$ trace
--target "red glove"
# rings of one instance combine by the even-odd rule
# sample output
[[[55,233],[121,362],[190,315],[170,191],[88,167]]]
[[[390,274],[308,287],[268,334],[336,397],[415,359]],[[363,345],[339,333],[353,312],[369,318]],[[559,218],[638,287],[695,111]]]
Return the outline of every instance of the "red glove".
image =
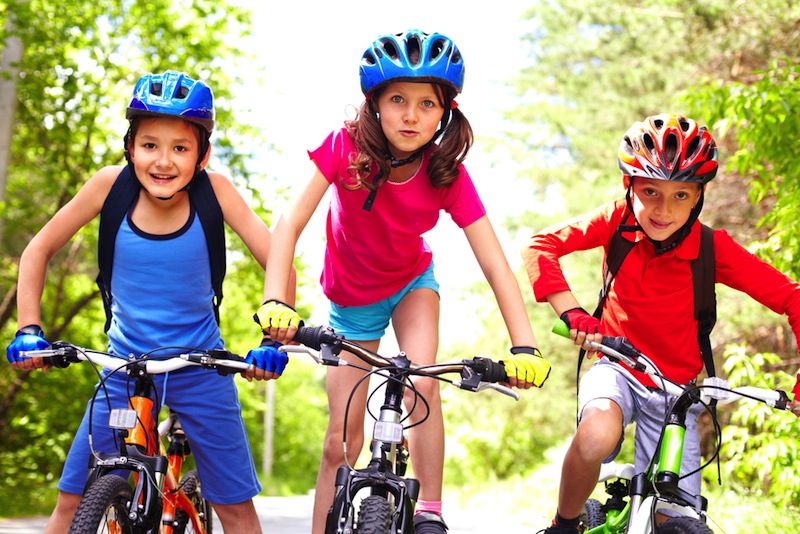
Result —
[[[561,314],[560,319],[566,323],[569,329],[575,329],[580,332],[584,332],[588,334],[594,334],[599,332],[600,325],[600,321],[582,308],[578,307],[567,310]]]

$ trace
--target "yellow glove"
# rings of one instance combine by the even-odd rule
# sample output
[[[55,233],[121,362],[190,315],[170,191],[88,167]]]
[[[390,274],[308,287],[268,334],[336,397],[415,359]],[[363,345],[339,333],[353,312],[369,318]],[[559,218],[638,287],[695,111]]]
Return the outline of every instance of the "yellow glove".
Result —
[[[260,325],[264,333],[267,333],[270,328],[280,329],[295,328],[299,327],[302,323],[302,319],[295,309],[287,304],[277,300],[272,299],[267,301],[261,306],[253,317],[254,321]]]
[[[513,356],[501,361],[504,365],[509,378],[515,377],[519,381],[523,381],[531,383],[537,387],[541,387],[550,375],[551,366],[548,361],[543,358],[538,348],[523,346],[516,346],[509,349]]]

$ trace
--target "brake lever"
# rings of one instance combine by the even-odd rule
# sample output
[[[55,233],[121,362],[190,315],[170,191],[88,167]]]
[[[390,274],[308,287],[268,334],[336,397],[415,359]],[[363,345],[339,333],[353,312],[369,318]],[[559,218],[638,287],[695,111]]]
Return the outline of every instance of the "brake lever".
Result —
[[[509,387],[494,383],[480,382],[480,383],[475,391],[479,392],[488,389],[492,389],[504,395],[508,396],[512,398],[516,401],[518,401],[520,397],[518,393]]]
[[[321,352],[310,347],[303,345],[284,345],[279,348],[279,352],[301,354],[309,355],[317,364],[332,366],[343,366],[348,365],[348,361],[340,359],[333,351],[333,347],[329,344],[321,344]]]

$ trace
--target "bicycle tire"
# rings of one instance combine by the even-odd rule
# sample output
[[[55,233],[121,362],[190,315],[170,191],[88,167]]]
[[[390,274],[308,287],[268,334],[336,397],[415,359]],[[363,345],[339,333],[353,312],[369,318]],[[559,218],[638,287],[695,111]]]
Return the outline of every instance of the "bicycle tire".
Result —
[[[580,518],[584,528],[591,529],[603,525],[606,521],[606,514],[602,509],[602,504],[597,499],[588,499],[585,504],[582,512]]]
[[[389,532],[391,517],[391,509],[388,500],[384,497],[376,495],[371,495],[364,498],[361,502],[359,509],[356,531],[357,534],[388,534]]]
[[[713,534],[713,531],[702,520],[691,517],[676,517],[656,526],[655,533],[658,534]]]
[[[199,476],[195,470],[191,470],[184,474],[181,478],[179,485],[192,503],[201,518],[206,534],[212,534],[213,525],[212,508],[208,500],[202,496],[202,490]],[[185,510],[177,509],[175,515],[176,525],[173,530],[173,534],[195,534],[196,532],[190,519],[190,515]]]
[[[128,520],[128,514],[132,495],[132,491],[127,480],[115,475],[106,475],[95,481],[84,494],[77,509],[69,529],[69,534],[94,534],[106,532],[129,534],[138,534],[142,531],[133,527]]]

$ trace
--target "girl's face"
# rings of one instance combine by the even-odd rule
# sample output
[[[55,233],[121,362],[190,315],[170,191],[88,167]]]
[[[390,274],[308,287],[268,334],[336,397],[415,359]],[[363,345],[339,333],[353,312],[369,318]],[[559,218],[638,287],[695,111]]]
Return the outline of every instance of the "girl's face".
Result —
[[[396,82],[388,85],[379,95],[376,103],[380,117],[381,128],[389,144],[390,149],[395,158],[402,159],[409,156],[430,141],[438,128],[444,112],[440,99],[440,92],[433,83]]]
[[[650,179],[636,177],[633,183],[632,205],[635,216],[647,236],[656,241],[665,241],[686,223],[693,208],[699,200],[701,195],[701,188],[699,184]]]
[[[130,154],[136,175],[144,189],[152,196],[164,198],[172,197],[189,183],[194,175],[199,153],[199,140],[195,127],[184,120],[158,117],[140,119],[130,150]],[[201,167],[206,165],[209,155],[209,150],[201,163]]]

